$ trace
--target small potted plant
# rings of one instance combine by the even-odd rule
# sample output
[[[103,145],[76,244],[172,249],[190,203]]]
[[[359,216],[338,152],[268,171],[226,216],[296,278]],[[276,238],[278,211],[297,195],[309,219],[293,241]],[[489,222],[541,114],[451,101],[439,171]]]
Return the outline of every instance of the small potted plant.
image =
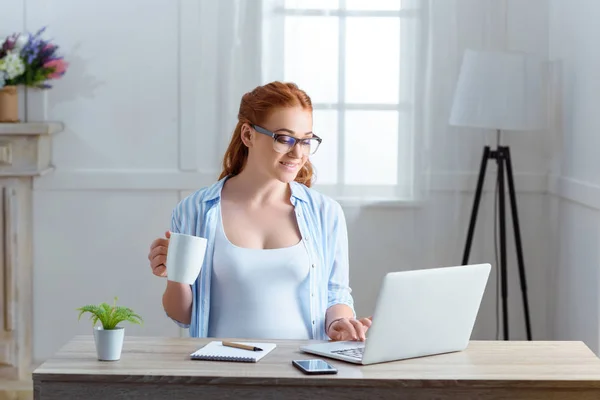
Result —
[[[115,297],[114,302],[112,306],[106,303],[102,303],[98,305],[86,305],[77,309],[80,313],[78,319],[86,312],[90,313],[94,331],[94,337],[98,359],[101,361],[115,361],[120,360],[124,337],[124,328],[117,324],[126,321],[141,325],[143,322],[142,318],[131,309],[126,307],[116,305],[117,297]],[[95,326],[98,321],[102,324],[99,326]]]

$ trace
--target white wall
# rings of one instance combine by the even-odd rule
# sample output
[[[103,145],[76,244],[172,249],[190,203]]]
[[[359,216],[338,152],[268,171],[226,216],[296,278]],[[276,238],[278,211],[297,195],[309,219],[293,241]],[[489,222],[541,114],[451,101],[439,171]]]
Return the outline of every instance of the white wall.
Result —
[[[551,184],[553,209],[557,218],[553,229],[554,239],[559,245],[555,254],[559,262],[552,278],[556,292],[552,298],[553,322],[556,339],[584,340],[596,353],[600,352],[600,302],[598,293],[600,288],[600,160],[597,153],[600,148],[600,114],[597,109],[600,99],[600,55],[596,48],[596,39],[600,33],[597,21],[600,10],[600,2],[581,0],[550,0],[549,54],[555,65],[554,80],[555,84],[552,109],[557,111],[552,136],[555,143]]]
[[[193,49],[197,27],[188,2],[168,0],[102,1],[93,4],[76,1],[10,0],[12,16],[0,19],[21,20],[29,30],[47,24],[72,63],[72,68],[48,95],[47,118],[64,121],[68,129],[56,137],[54,144],[55,173],[36,182],[35,207],[34,355],[37,360],[48,357],[75,334],[90,333],[88,321],[77,322],[75,308],[83,304],[111,300],[113,294],[146,317],[145,327],[127,326],[129,334],[152,335],[180,335],[178,329],[163,315],[160,302],[164,281],[151,275],[146,257],[151,240],[168,228],[171,209],[183,195],[216,179],[217,142],[211,132],[196,129],[195,115],[205,115],[212,105],[201,101],[202,94],[194,95],[193,88],[202,87],[212,76],[192,75],[187,67],[194,53],[176,48]],[[390,271],[460,263],[482,146],[493,141],[479,132],[452,131],[441,126],[439,143],[448,143],[442,136],[456,133],[457,153],[451,153],[441,144],[433,149],[435,170],[432,201],[422,206],[361,206],[345,204],[350,234],[351,280],[359,314],[371,314],[381,276]],[[541,134],[505,137],[515,150],[513,155],[535,339],[549,338],[546,302],[551,295],[547,289],[547,269],[551,263],[546,176],[546,156],[540,143],[547,139]],[[544,1],[511,1],[507,1],[508,47],[538,52],[547,50],[547,9]],[[492,198],[486,193],[480,211],[470,262],[493,262]],[[512,338],[525,338],[512,236],[508,241]],[[495,276],[491,278],[473,338],[496,338]],[[492,18],[482,13],[484,1],[461,0],[462,6],[476,18]],[[488,40],[462,31],[463,42],[479,47]],[[450,98],[452,87],[440,88],[440,95]],[[488,166],[488,181],[494,176],[495,165]],[[200,59],[199,70],[207,70]]]

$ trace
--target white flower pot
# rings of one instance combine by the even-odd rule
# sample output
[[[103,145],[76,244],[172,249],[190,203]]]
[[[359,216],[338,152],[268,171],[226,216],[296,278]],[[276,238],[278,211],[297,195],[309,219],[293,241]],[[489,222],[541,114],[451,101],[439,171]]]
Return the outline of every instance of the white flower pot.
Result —
[[[116,329],[105,330],[100,326],[96,326],[94,329],[94,337],[98,360],[103,361],[115,361],[120,360],[124,337],[124,328],[120,327],[114,328]]]

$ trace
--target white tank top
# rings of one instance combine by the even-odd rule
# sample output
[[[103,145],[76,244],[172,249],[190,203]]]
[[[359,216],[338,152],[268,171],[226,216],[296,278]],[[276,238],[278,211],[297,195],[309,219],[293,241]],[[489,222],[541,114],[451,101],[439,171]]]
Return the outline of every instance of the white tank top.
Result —
[[[215,241],[211,282],[211,300],[208,336],[225,338],[290,339],[310,339],[309,294],[309,274],[310,262],[305,246],[301,241],[297,244],[289,247],[276,249],[251,249],[235,246],[228,240],[223,229],[222,219],[219,211]]]

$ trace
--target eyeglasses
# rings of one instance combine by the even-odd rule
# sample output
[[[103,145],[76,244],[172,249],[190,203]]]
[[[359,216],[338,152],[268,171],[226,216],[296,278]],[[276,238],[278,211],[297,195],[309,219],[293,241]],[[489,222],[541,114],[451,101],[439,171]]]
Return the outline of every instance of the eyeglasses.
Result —
[[[299,143],[304,155],[311,155],[315,153],[322,141],[322,139],[315,135],[309,138],[298,139],[288,135],[275,133],[259,126],[252,124],[253,129],[262,134],[264,134],[273,138],[273,147],[276,152],[284,154],[292,151],[296,144]]]

